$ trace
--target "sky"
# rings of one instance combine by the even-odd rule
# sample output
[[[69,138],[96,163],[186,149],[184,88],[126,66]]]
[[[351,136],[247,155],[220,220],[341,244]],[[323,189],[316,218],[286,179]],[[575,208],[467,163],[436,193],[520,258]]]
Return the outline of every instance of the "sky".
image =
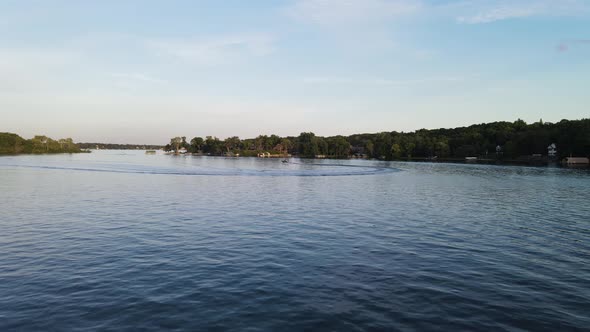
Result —
[[[207,136],[252,138],[260,134],[297,135],[304,130],[326,135],[457,127],[483,122],[524,120],[552,122],[590,117],[590,0],[517,0],[503,1],[472,0],[456,1],[434,0],[220,0],[161,1],[139,0],[63,1],[1,0],[0,5],[0,132],[16,132],[27,139],[39,133],[55,138],[70,137],[79,142],[166,144],[173,136]]]

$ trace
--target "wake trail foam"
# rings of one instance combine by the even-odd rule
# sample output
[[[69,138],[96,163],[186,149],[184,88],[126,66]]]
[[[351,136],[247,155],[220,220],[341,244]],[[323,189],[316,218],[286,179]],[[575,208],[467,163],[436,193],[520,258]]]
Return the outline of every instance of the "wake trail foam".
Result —
[[[127,168],[109,168],[87,167],[72,167],[41,165],[24,165],[12,164],[0,165],[0,167],[9,167],[39,169],[88,172],[114,173],[129,174],[171,175],[186,176],[272,176],[276,177],[285,176],[308,177],[352,176],[363,175],[372,175],[396,172],[400,171],[399,169],[383,167],[352,165],[330,164],[317,164],[293,163],[291,164],[321,166],[340,167],[344,169],[351,168],[365,170],[343,171],[299,170],[288,170],[266,169],[262,170],[242,169],[221,169],[217,168],[193,170],[185,169],[149,168],[150,169]]]

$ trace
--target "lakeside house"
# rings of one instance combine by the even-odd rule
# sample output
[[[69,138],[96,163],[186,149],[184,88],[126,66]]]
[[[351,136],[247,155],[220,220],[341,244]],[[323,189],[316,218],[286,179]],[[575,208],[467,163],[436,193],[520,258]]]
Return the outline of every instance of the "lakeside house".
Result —
[[[286,153],[280,154],[272,154],[269,152],[262,152],[257,154],[257,156],[260,158],[280,158],[291,157],[291,154]]]
[[[260,158],[270,158],[271,156],[272,155],[268,152],[261,152],[260,154],[259,152],[257,156]]]
[[[572,165],[586,165],[590,164],[590,159],[585,157],[565,157],[562,162],[563,164]]]
[[[547,147],[548,152],[548,157],[552,158],[556,156],[557,154],[556,144],[554,143],[553,143]]]

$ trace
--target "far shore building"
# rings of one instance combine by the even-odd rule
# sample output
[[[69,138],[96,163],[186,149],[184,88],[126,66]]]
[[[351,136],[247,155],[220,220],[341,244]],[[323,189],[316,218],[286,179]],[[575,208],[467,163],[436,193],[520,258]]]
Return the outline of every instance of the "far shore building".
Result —
[[[552,144],[548,146],[548,157],[555,157],[557,153],[556,145],[557,144],[553,143]]]
[[[590,164],[590,159],[585,157],[567,157],[563,159],[563,163],[569,165],[586,165]]]

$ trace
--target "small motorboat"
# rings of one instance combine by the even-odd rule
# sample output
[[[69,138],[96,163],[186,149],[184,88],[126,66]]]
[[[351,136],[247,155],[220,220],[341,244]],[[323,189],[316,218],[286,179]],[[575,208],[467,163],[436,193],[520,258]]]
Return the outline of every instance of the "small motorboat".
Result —
[[[284,163],[288,163],[288,161],[289,160],[285,159],[280,162]]]

